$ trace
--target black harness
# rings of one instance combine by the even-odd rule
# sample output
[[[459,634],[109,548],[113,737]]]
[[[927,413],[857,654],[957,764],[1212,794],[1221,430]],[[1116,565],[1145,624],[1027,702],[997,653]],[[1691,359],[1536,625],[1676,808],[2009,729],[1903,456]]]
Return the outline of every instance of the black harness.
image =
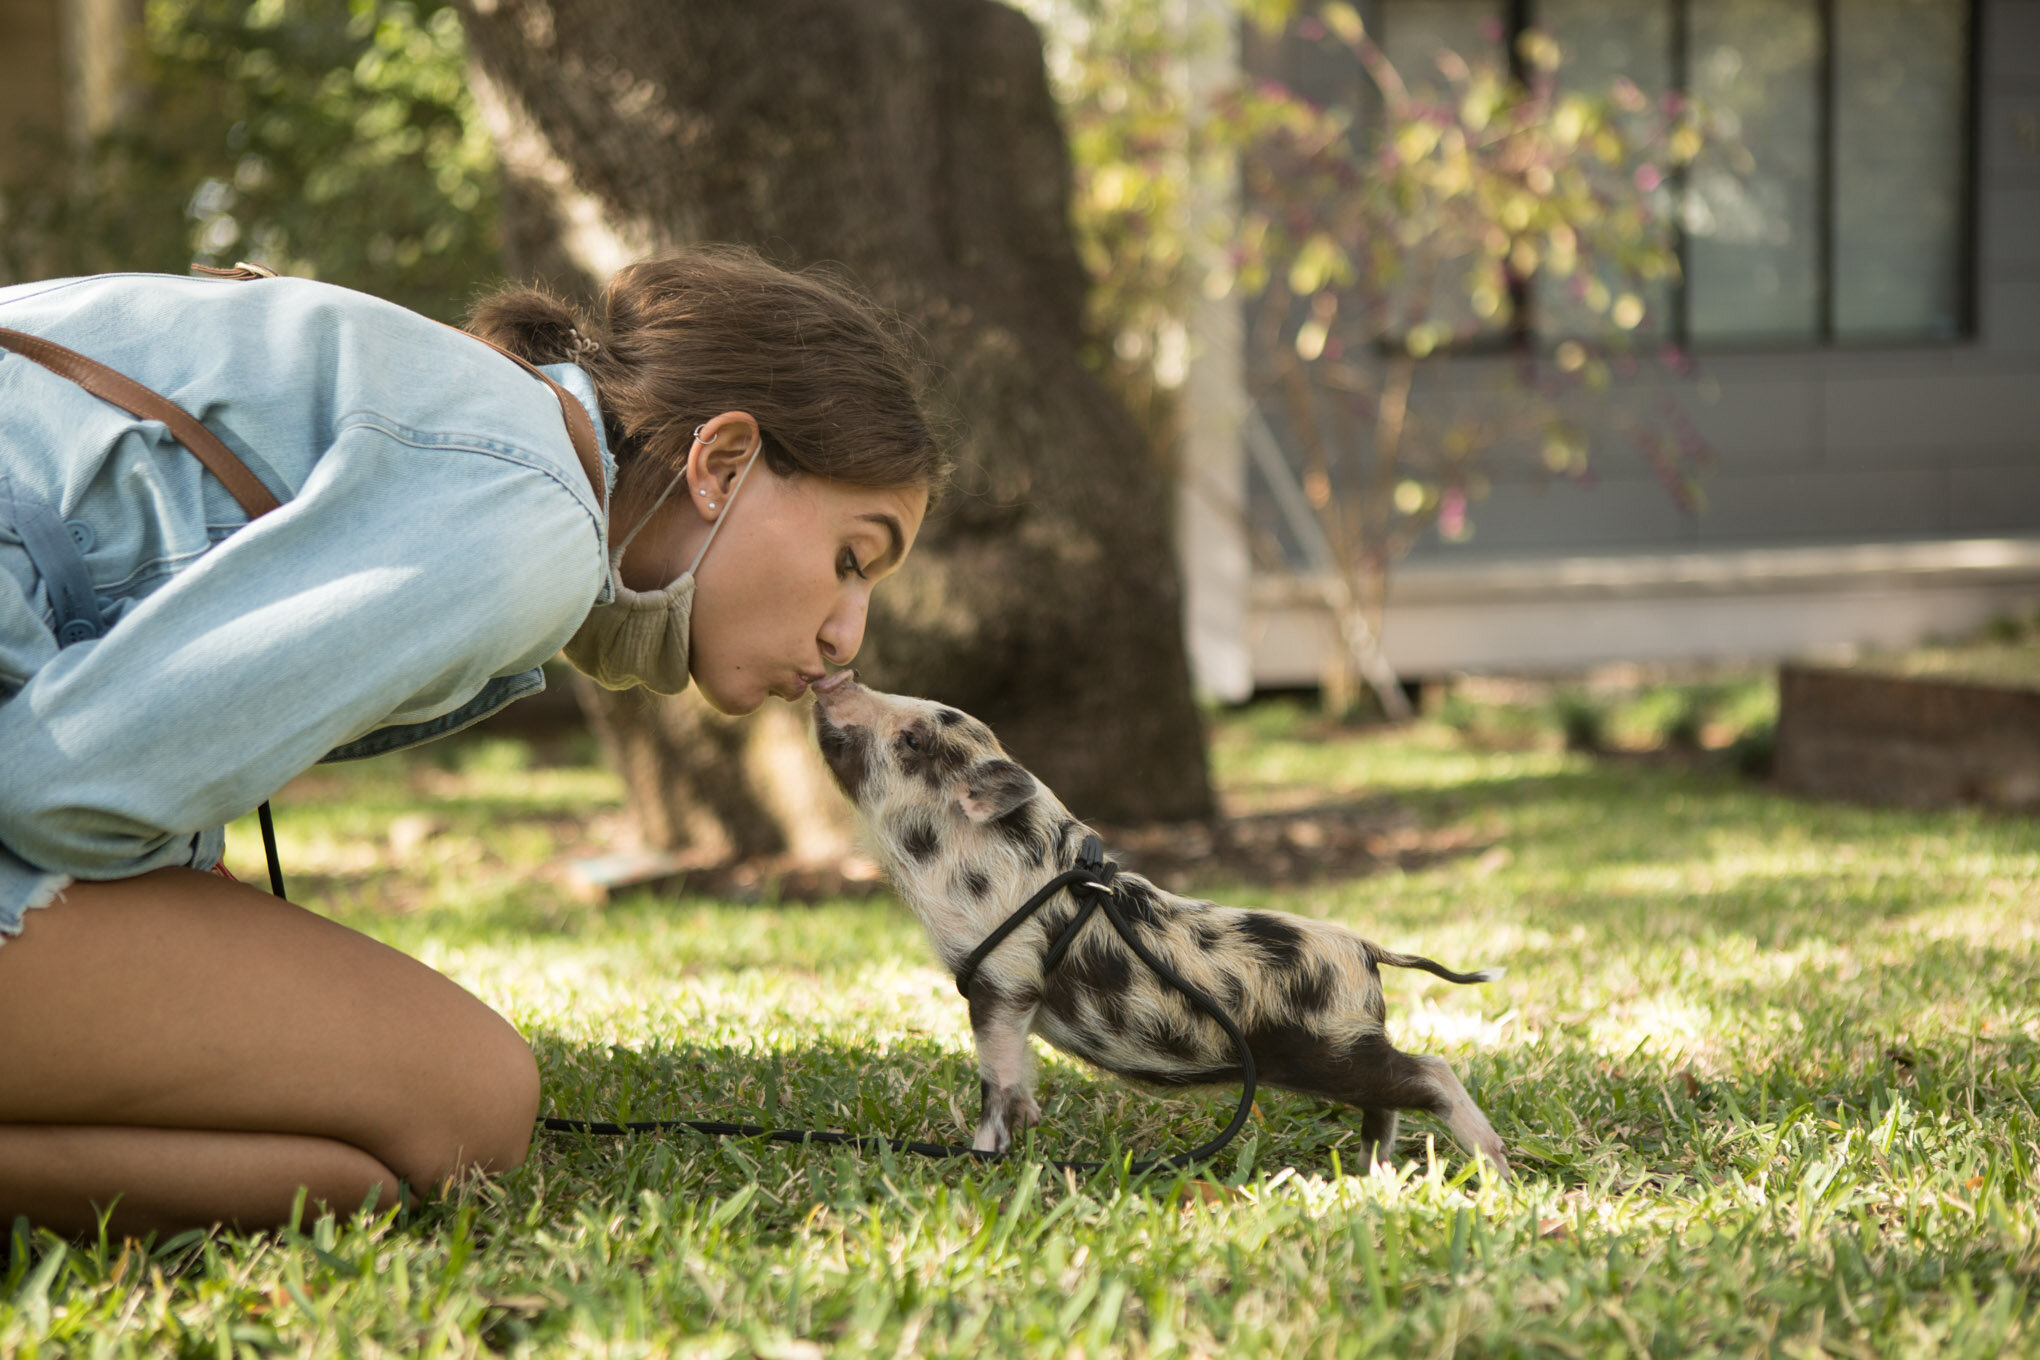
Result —
[[[1138,958],[1226,1031],[1239,1056],[1243,1086],[1231,1122],[1214,1138],[1187,1152],[1132,1162],[1127,1169],[1135,1174],[1158,1168],[1182,1168],[1216,1157],[1237,1135],[1252,1111],[1257,1082],[1253,1053],[1237,1024],[1213,999],[1182,976],[1148,947],[1119,905],[1113,883],[1119,867],[1104,857],[1101,841],[1094,833],[1085,835],[1074,867],[1055,876],[1018,908],[973,950],[957,971],[956,988],[968,1000],[975,975],[984,959],[1058,893],[1067,890],[1079,909],[1043,957],[1043,977],[1054,971],[1092,915],[1102,909],[1108,921]],[[623,1123],[546,1117],[541,1123],[547,1130],[612,1135],[688,1128],[715,1136],[752,1136],[780,1142],[854,1146],[869,1151],[882,1147],[933,1157],[968,1157],[996,1161],[1002,1155],[961,1146],[812,1130],[773,1130],[760,1126],[689,1120],[658,1120]],[[1078,1171],[1096,1170],[1106,1163],[1050,1159],[1053,1166]]]

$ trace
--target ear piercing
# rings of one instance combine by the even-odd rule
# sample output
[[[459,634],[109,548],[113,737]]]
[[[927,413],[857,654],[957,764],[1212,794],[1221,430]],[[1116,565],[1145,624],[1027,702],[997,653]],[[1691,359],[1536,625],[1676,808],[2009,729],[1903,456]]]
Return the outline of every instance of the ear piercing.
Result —
[[[693,433],[693,439],[698,444],[703,442],[702,436],[706,426],[706,422],[696,427]],[[708,488],[698,489],[698,494],[705,497],[709,495]],[[711,510],[716,509],[716,502],[709,500],[706,507]]]

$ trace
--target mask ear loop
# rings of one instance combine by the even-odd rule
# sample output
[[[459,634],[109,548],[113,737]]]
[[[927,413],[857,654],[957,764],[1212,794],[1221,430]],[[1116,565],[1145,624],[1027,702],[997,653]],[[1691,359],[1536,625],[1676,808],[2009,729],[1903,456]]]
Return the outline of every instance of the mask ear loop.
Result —
[[[625,550],[661,506],[685,478],[688,466],[684,465],[610,554],[612,570],[619,566]],[[741,471],[732,489],[722,515],[717,516],[708,535],[689,569],[690,575],[698,565],[715,535],[762,448],[762,438]],[[694,443],[700,446],[702,427],[698,426],[694,434]]]
[[[715,519],[707,536],[688,569],[689,576],[694,573],[726,519],[743,484],[762,449],[762,437],[734,483],[721,513]]]

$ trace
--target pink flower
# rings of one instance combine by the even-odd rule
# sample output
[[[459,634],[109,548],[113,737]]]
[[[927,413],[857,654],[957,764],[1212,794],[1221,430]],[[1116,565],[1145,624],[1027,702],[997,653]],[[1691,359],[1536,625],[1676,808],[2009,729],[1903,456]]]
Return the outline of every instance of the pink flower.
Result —
[[[1446,489],[1441,498],[1438,519],[1439,532],[1445,539],[1455,541],[1464,537],[1466,530],[1466,498],[1462,488],[1454,487]]]
[[[1663,178],[1661,171],[1655,165],[1645,164],[1637,167],[1634,176],[1635,182],[1640,192],[1649,193],[1654,191],[1661,185]]]

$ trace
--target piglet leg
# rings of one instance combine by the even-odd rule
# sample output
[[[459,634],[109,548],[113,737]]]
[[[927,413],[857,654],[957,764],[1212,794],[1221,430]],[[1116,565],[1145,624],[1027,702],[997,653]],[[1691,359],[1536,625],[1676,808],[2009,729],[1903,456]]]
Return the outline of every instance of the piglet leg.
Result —
[[[978,1055],[982,1103],[981,1119],[971,1146],[978,1151],[1005,1152],[1016,1134],[1038,1122],[1041,1113],[1032,1093],[1031,1053],[1027,1040],[1035,1007],[1002,994],[985,981],[975,983],[970,1000],[970,1015]]]

